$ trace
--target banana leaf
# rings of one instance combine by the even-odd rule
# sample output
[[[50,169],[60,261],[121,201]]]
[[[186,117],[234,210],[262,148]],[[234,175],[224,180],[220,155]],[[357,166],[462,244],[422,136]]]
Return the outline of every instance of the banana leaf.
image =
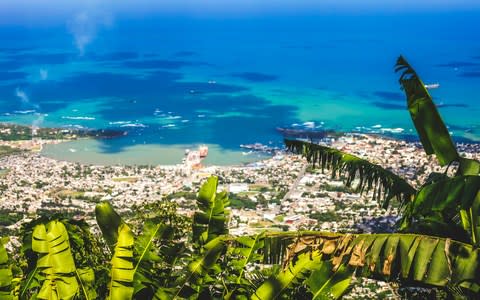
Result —
[[[34,229],[32,243],[32,250],[38,253],[37,267],[45,277],[41,288],[37,296],[38,299],[71,299],[76,295],[79,290],[78,282],[75,274],[76,269],[69,242],[68,233],[63,223],[56,221],[50,221],[47,225],[41,224],[37,225]]]
[[[208,290],[209,284],[216,282],[218,279],[211,276],[214,275],[219,274],[222,270],[218,262],[221,257],[227,251],[227,237],[223,236],[215,238],[203,246],[199,255],[195,255],[187,267],[187,275],[178,289],[171,289],[167,292],[171,292],[170,299],[188,298],[193,299],[202,297],[201,294],[203,291]],[[164,296],[167,290],[163,289],[161,297],[158,299],[168,299]]]
[[[341,297],[349,287],[352,277],[353,270],[350,267],[343,265],[334,272],[330,262],[325,261],[320,264],[320,268],[315,269],[305,283],[312,294],[312,300],[327,299],[337,299]]]
[[[406,94],[408,109],[424,149],[428,155],[435,154],[441,166],[443,166],[452,162],[458,160],[459,156],[447,128],[444,123],[428,91],[420,78],[403,56],[400,56],[397,60],[395,71],[401,73],[399,81]]]
[[[480,249],[472,245],[445,238],[414,234],[336,234],[325,232],[300,232],[296,233],[267,233],[266,239],[283,240],[277,243],[277,248],[267,247],[263,250],[269,252],[284,253],[284,270],[295,270],[295,262],[300,262],[304,265],[300,269],[304,272],[315,269],[314,265],[310,266],[303,258],[308,257],[317,264],[330,263],[332,272],[347,272],[350,268],[354,270],[356,275],[391,282],[400,282],[408,285],[444,288],[455,288],[476,294],[480,293],[480,259],[479,255]],[[261,288],[270,296],[259,299],[268,299],[272,295],[278,295],[286,288],[281,278],[276,281],[269,280],[268,287]],[[339,286],[331,285],[336,288],[335,295],[339,296],[344,287],[342,283],[347,278],[343,275],[338,278]],[[288,244],[287,249],[280,249],[284,244]],[[312,289],[312,281],[307,281]],[[274,253],[265,256],[273,257]],[[320,280],[320,285],[325,281]]]
[[[401,223],[400,230],[404,231],[422,233],[436,233],[443,236],[455,236],[457,240],[462,240],[478,246],[480,238],[480,176],[459,176],[451,178],[445,179],[426,186],[421,189],[412,202],[405,207]],[[429,226],[433,226],[430,231],[425,231]],[[441,232],[437,228],[442,228]]]
[[[459,160],[459,166],[457,174],[457,176],[464,175],[462,176],[471,175],[480,175],[480,162],[476,160],[462,157],[460,157]]]
[[[109,246],[111,250],[113,250],[117,242],[119,231],[119,227],[124,223],[122,219],[114,209],[112,205],[107,201],[103,201],[96,205],[95,209],[96,221],[100,228],[104,238]]]
[[[366,191],[373,190],[373,198],[381,202],[384,208],[389,207],[389,201],[393,198],[404,204],[409,202],[416,191],[410,184],[396,174],[366,160],[358,157],[335,149],[320,145],[296,140],[285,140],[284,142],[288,150],[294,153],[303,155],[314,167],[318,166],[323,171],[326,169],[332,171],[332,177],[337,178],[346,177],[345,181],[345,185],[351,187],[355,179],[360,179],[356,188],[362,193]]]
[[[0,241],[0,300],[8,300],[13,299],[11,292],[12,283],[13,279],[13,275],[11,269],[8,264],[8,257],[7,252],[4,246],[9,239],[2,238]]]
[[[112,268],[111,273],[110,292],[109,299],[114,300],[125,300],[132,299],[134,291],[133,283],[134,277],[133,250],[134,244],[134,237],[132,232],[126,224],[121,224],[118,229],[117,242],[115,248],[114,255],[111,261]]]
[[[250,299],[266,300],[275,299],[277,298],[288,289],[290,289],[298,285],[302,284],[303,281],[307,280],[312,271],[316,268],[320,268],[322,264],[322,255],[320,251],[314,251],[298,255],[294,261],[290,261],[288,265],[284,269],[284,270],[277,275],[266,280],[255,292]]]
[[[236,238],[233,243],[231,243],[228,249],[229,265],[232,269],[227,279],[231,283],[227,286],[229,291],[223,299],[237,299],[241,297],[246,297],[248,292],[247,288],[250,284],[250,283],[246,276],[247,267],[262,261],[264,256],[258,252],[260,249],[264,248],[264,234],[263,232],[253,236],[240,236]]]
[[[195,212],[193,219],[193,240],[200,245],[206,244],[217,237],[228,233],[227,225],[229,212],[225,209],[229,204],[228,196],[226,192],[217,193],[218,177],[210,176],[200,189],[197,199],[197,204],[200,211]]]
[[[134,272],[134,294],[138,293],[140,290],[151,287],[153,291],[160,288],[158,280],[155,277],[155,263],[162,262],[162,257],[158,256],[160,251],[155,245],[155,243],[160,243],[161,247],[165,247],[165,242],[171,240],[173,236],[173,228],[164,224],[155,224],[151,221],[147,221],[142,229],[142,233],[136,238],[134,248],[134,259],[135,263]]]

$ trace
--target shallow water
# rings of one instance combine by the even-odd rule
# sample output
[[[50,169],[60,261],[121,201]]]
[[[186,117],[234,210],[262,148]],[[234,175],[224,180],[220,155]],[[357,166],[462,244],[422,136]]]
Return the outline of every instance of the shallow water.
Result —
[[[93,163],[157,163],[168,164],[180,162],[185,149],[193,145],[208,144],[212,153],[205,162],[219,164],[241,163],[252,158],[244,155],[238,145],[258,142],[275,146],[282,145],[282,138],[274,128],[281,127],[374,131],[379,132],[399,129],[401,133],[414,133],[413,128],[393,66],[398,55],[404,53],[426,83],[440,83],[440,88],[431,92],[446,122],[454,135],[480,141],[480,102],[478,90],[480,78],[480,31],[477,13],[419,13],[415,15],[291,17],[253,17],[249,19],[204,19],[177,17],[128,20],[118,17],[108,30],[98,31],[81,53],[72,42],[75,37],[63,28],[7,28],[0,30],[0,38],[8,48],[0,50],[0,121],[49,126],[111,128],[128,131],[125,138],[89,141],[47,146],[43,153],[54,158]]]
[[[181,164],[186,149],[194,150],[198,148],[198,145],[171,145],[167,146],[159,145],[138,145],[130,146],[123,151],[112,153],[104,153],[101,148],[103,143],[97,140],[86,139],[75,141],[45,145],[42,151],[44,156],[66,161],[77,162],[85,164],[102,165],[172,165]],[[216,145],[208,145],[209,149],[209,154],[202,162],[203,165],[242,165],[271,157],[265,154],[255,153],[246,154],[249,152],[226,150]]]

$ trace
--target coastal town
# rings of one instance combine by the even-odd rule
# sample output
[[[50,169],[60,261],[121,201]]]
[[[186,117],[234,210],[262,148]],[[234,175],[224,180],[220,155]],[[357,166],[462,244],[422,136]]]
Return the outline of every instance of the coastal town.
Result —
[[[77,219],[84,219],[95,228],[94,206],[100,201],[109,200],[122,215],[130,213],[136,208],[149,203],[167,201],[174,202],[178,208],[177,213],[192,217],[196,209],[196,193],[205,179],[212,175],[219,176],[219,191],[228,190],[231,206],[229,229],[231,235],[252,234],[267,230],[290,230],[311,229],[338,232],[391,232],[398,218],[398,202],[383,210],[370,193],[359,194],[353,187],[347,187],[340,179],[332,178],[331,174],[314,168],[301,156],[279,151],[269,159],[241,166],[192,166],[188,160],[182,164],[167,166],[112,166],[88,165],[56,160],[42,156],[39,143],[57,143],[61,140],[25,140],[21,141],[1,141],[0,146],[8,150],[0,156],[0,186],[1,236],[14,236],[23,224],[42,214],[62,213]],[[431,172],[453,171],[439,166],[434,157],[427,156],[419,144],[377,136],[362,134],[346,134],[328,141],[328,146],[350,153],[382,166],[406,179],[413,187],[419,187]],[[480,144],[457,144],[462,156],[480,159]],[[390,286],[385,283],[373,287],[388,294]],[[369,295],[371,289],[365,289],[366,282],[355,287],[367,290],[357,292],[363,295]]]
[[[269,159],[243,166],[207,166],[194,168],[188,163],[169,166],[115,166],[83,165],[44,157],[37,151],[27,151],[38,149],[38,144],[28,140],[13,145],[9,142],[2,142],[2,146],[22,149],[0,158],[0,207],[4,213],[19,215],[17,222],[7,225],[4,230],[15,230],[23,222],[41,213],[64,212],[92,221],[95,204],[102,200],[110,200],[120,211],[127,211],[134,205],[159,201],[172,201],[178,204],[180,213],[190,216],[195,210],[195,196],[202,182],[211,175],[219,176],[219,190],[228,190],[232,206],[230,229],[232,234],[253,233],[263,229],[296,230],[301,228],[348,232],[371,231],[371,226],[383,226],[386,231],[395,221],[395,204],[388,210],[382,209],[369,193],[359,194],[326,172],[313,168],[300,156],[279,152]],[[406,179],[415,187],[425,181],[427,173],[444,171],[433,158],[425,155],[419,144],[362,134],[344,135],[331,142],[331,147],[365,158],[388,169]],[[459,144],[459,148],[465,156],[479,159],[479,144]],[[54,140],[41,142],[59,142]],[[382,224],[373,224],[378,220]]]

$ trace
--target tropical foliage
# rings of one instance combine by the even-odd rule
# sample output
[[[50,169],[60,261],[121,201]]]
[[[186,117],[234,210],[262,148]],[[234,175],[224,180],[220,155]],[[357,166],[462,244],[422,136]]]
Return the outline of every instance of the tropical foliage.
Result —
[[[0,239],[0,299],[263,299],[287,298],[292,299],[338,299],[348,290],[353,276],[370,278],[412,286],[432,287],[445,290],[450,296],[478,298],[480,294],[480,216],[480,162],[462,157],[457,151],[428,92],[416,73],[402,56],[397,60],[397,70],[402,72],[400,82],[407,96],[408,108],[427,154],[434,154],[441,165],[457,166],[456,176],[449,177],[446,172],[432,177],[417,190],[399,176],[362,158],[320,145],[296,140],[284,141],[290,151],[304,155],[312,165],[331,172],[333,177],[343,179],[347,185],[378,200],[385,207],[391,206],[391,200],[400,202],[402,216],[395,234],[347,234],[311,231],[289,232],[263,232],[250,236],[231,236],[228,231],[229,201],[226,192],[218,192],[218,177],[210,177],[202,186],[197,197],[198,210],[190,221],[176,214],[175,207],[163,202],[139,207],[144,218],[139,222],[126,222],[108,201],[99,203],[95,210],[96,220],[104,240],[98,240],[85,222],[64,219],[58,216],[44,217],[27,224],[23,230],[23,244],[20,260],[17,264],[9,258],[4,246],[8,240]]]
[[[389,281],[394,280],[410,284],[424,284],[443,286],[453,293],[471,294],[479,292],[477,266],[479,260],[477,256],[479,239],[478,230],[480,207],[480,162],[463,157],[458,153],[449,133],[427,89],[417,74],[402,56],[397,59],[396,70],[401,72],[399,81],[406,95],[408,108],[426,153],[435,155],[441,167],[457,165],[457,171],[454,177],[447,176],[447,171],[443,174],[431,174],[418,191],[398,176],[361,158],[316,144],[300,141],[290,140],[284,141],[291,151],[304,155],[309,162],[332,171],[332,176],[344,179],[347,186],[354,187],[360,192],[373,191],[373,197],[382,201],[382,205],[386,207],[390,204],[389,200],[394,199],[400,200],[402,217],[398,227],[399,232],[423,234],[447,238],[444,242],[432,240],[426,236],[419,236],[420,240],[426,239],[434,242],[428,243],[429,247],[422,246],[418,248],[416,242],[408,242],[408,252],[396,246],[405,244],[406,237],[398,234],[389,235],[387,241],[393,241],[392,259],[390,263],[395,262],[402,272],[388,277],[369,274],[357,267],[355,273],[359,275],[378,278]],[[443,280],[428,280],[416,283],[420,278],[427,279],[426,269],[416,275],[415,264],[403,263],[416,257],[416,250],[422,257],[412,262],[422,262],[425,268],[435,267],[434,273]],[[461,278],[456,278],[453,263],[460,262]],[[444,263],[434,264],[439,254]],[[466,244],[453,246],[453,239]],[[441,271],[438,267],[447,268],[448,272]],[[444,245],[442,252],[436,245]],[[392,247],[392,242],[382,247]],[[458,256],[452,261],[451,254]],[[372,239],[380,235],[370,235]],[[401,260],[395,261],[396,255]],[[464,265],[463,259],[469,262]],[[370,248],[377,244],[371,243]],[[465,250],[467,246],[471,251]]]

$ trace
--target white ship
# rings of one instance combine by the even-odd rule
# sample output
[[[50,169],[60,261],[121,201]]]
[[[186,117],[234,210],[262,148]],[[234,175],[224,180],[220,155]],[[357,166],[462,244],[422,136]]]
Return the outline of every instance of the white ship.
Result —
[[[424,85],[426,89],[436,89],[440,87],[440,84],[438,83],[435,83],[431,84],[426,84]]]
[[[200,155],[200,158],[205,158],[208,154],[208,146],[204,145],[201,145],[198,150]]]
[[[191,167],[196,167],[201,166],[201,162],[208,154],[208,146],[204,145],[202,145],[197,149],[199,150],[194,150],[186,149],[185,152],[185,158],[183,159],[183,163]]]

